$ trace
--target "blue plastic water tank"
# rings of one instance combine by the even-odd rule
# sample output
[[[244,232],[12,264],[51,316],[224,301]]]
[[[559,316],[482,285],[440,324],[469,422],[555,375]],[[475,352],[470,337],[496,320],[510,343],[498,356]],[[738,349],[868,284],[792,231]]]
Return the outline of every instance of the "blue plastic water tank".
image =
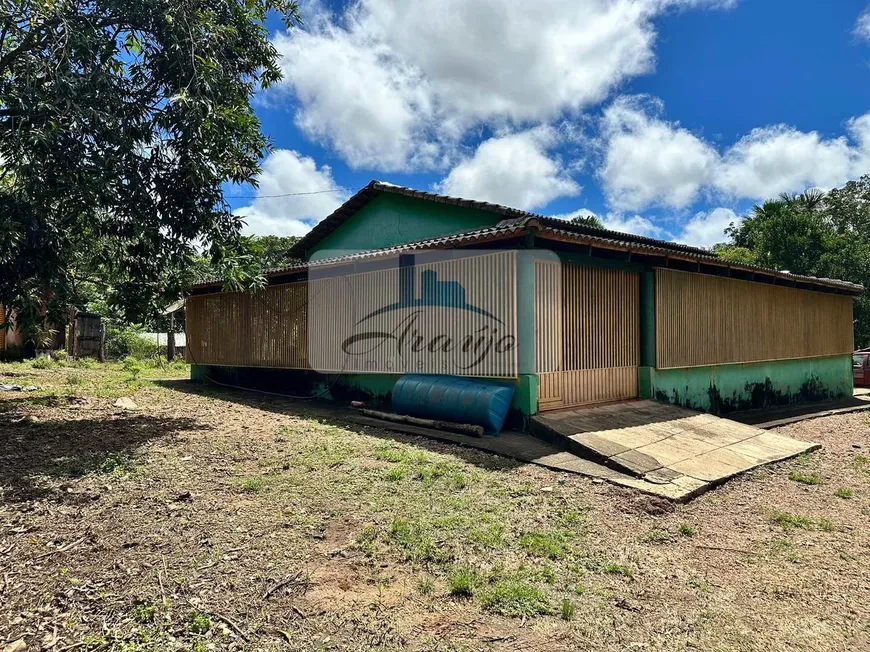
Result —
[[[409,374],[401,377],[396,383],[392,392],[393,409],[399,414],[482,426],[487,434],[497,434],[502,428],[514,394],[514,386],[489,381],[452,376]]]

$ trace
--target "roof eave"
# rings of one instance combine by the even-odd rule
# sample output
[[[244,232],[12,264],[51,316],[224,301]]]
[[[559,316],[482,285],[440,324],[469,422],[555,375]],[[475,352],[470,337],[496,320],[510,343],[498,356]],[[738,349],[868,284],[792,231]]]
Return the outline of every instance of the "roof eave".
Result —
[[[861,285],[839,280],[810,277],[749,265],[740,264],[722,259],[714,254],[704,255],[695,254],[652,245],[617,242],[604,238],[568,233],[545,226],[536,234],[541,238],[571,243],[587,245],[602,249],[607,249],[663,257],[668,259],[738,270],[784,280],[838,290],[854,296],[861,296],[866,289]]]

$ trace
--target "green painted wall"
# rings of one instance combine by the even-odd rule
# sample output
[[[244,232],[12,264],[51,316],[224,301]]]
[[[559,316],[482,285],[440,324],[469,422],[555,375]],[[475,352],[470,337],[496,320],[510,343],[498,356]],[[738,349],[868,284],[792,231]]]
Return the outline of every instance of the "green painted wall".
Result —
[[[310,260],[386,247],[459,232],[475,228],[493,225],[502,220],[501,216],[493,212],[455,206],[399,195],[381,194],[366,205],[352,217],[306,252]]]
[[[518,252],[517,265],[517,342],[518,370],[520,374],[536,374],[536,343],[535,293],[536,289],[535,268],[535,262],[538,255],[535,250],[522,250]]]
[[[401,374],[358,374],[326,375],[297,370],[229,367],[192,364],[191,369],[191,379],[200,382],[212,381],[240,387],[303,397],[314,397],[345,402],[360,400],[376,404],[387,404],[393,388]],[[515,385],[515,391],[511,407],[514,414],[514,427],[522,427],[517,422],[537,411],[538,377],[534,374],[524,374],[515,379],[491,379],[496,382]]]
[[[641,390],[655,399],[717,414],[784,404],[852,396],[853,380],[850,355],[838,356],[674,369],[641,368]]]
[[[640,363],[641,367],[656,367],[656,307],[655,284],[655,271],[649,270],[641,272],[640,285],[641,283],[640,300],[641,307],[640,324],[641,348]]]

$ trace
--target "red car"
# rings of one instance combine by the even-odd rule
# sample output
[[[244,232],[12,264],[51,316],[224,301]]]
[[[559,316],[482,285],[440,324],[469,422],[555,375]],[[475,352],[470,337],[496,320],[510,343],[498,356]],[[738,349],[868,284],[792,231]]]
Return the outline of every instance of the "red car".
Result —
[[[870,387],[870,350],[865,350],[861,351],[856,351],[853,355],[853,374],[855,386],[865,386]]]

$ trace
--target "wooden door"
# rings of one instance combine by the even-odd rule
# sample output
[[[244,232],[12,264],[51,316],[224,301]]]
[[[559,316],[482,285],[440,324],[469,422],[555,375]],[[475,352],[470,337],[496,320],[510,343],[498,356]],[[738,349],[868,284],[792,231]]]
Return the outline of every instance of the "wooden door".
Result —
[[[638,392],[638,369],[640,358],[640,275],[635,271],[541,261],[536,268],[536,314],[537,360],[539,379],[539,411],[636,397]]]

